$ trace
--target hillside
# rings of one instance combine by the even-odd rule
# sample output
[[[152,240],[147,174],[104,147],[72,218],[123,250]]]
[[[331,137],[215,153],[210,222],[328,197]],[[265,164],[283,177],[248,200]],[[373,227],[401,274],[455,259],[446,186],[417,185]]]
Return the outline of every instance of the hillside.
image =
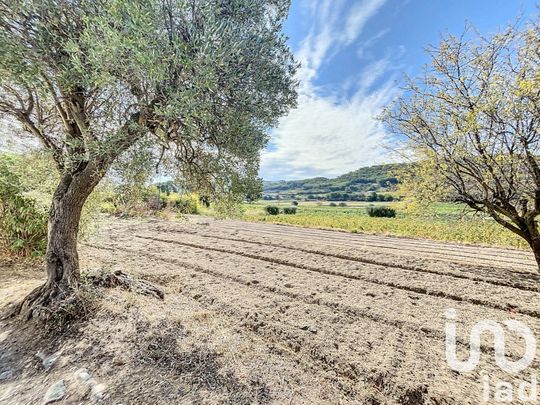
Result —
[[[367,199],[374,198],[372,193],[383,194],[393,191],[398,181],[395,174],[396,170],[403,167],[405,164],[386,164],[364,167],[350,172],[333,179],[322,177],[317,177],[303,180],[283,181],[268,181],[263,183],[263,195],[265,199],[312,199],[342,201],[355,200],[362,201]]]

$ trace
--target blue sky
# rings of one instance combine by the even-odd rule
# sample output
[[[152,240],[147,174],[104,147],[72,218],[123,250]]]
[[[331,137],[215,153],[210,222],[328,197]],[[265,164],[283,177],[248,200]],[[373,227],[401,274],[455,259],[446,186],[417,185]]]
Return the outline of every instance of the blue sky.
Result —
[[[383,107],[399,94],[399,89],[404,73],[414,77],[429,60],[424,52],[426,45],[438,43],[440,36],[446,32],[461,34],[466,21],[472,22],[482,34],[490,34],[502,29],[521,14],[526,18],[537,14],[536,1],[513,0],[292,0],[292,6],[285,30],[290,39],[290,45],[302,66],[298,73],[300,82],[298,107],[280,120],[279,126],[273,130],[270,145],[262,154],[261,175],[265,180],[294,179],[318,176],[334,177],[363,166],[394,161],[396,157],[391,150],[391,138],[375,118]]]

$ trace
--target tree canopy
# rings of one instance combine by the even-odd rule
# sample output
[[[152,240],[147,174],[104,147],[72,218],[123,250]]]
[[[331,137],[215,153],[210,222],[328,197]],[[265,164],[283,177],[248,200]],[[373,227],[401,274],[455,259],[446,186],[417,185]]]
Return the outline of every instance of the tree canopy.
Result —
[[[48,289],[77,284],[79,275],[76,242],[81,209],[88,196],[114,162],[122,153],[144,141],[151,143],[173,162],[182,180],[191,187],[205,193],[244,195],[244,184],[250,185],[258,173],[259,153],[267,141],[267,132],[296,102],[296,63],[283,35],[282,26],[290,5],[287,0],[0,0],[0,112],[14,118],[50,152],[61,175],[60,183],[54,195],[49,221],[49,238],[47,251]]]
[[[428,48],[432,63],[426,67],[424,74],[416,80],[409,80],[403,96],[387,109],[382,118],[395,134],[404,134],[408,139],[408,145],[420,162],[417,166],[423,169],[419,176],[419,185],[426,184],[426,175],[431,179],[431,191],[466,204],[474,210],[488,214],[499,223],[522,237],[531,245],[540,265],[540,237],[537,221],[540,211],[540,28],[538,20],[510,27],[502,33],[483,38],[470,27],[459,37],[447,35],[437,47]]]
[[[0,69],[3,98],[0,104],[0,110],[15,117],[52,152],[60,171],[72,171],[89,160],[101,161],[98,166],[107,166],[123,151],[145,136],[154,136],[154,142],[174,154],[186,179],[197,180],[199,186],[219,186],[223,191],[233,182],[256,173],[259,152],[267,140],[266,132],[295,102],[294,61],[280,30],[288,9],[288,1],[256,1],[134,0],[93,1],[41,0],[20,2],[8,0],[0,6]]]

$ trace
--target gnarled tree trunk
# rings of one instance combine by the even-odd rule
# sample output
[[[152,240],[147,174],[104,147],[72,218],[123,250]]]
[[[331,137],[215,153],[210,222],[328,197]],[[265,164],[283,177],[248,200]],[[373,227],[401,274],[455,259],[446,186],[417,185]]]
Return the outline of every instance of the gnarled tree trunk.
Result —
[[[77,248],[77,240],[82,209],[88,197],[103,176],[103,170],[97,170],[87,163],[83,169],[71,174],[64,174],[53,196],[48,225],[48,241],[46,255],[47,282],[31,292],[21,304],[20,312],[25,313],[29,318],[36,316],[42,317],[50,311],[44,309],[53,306],[54,302],[64,300],[77,287],[80,279],[79,262]]]
[[[537,221],[533,218],[526,220],[527,233],[527,237],[525,238],[529,244],[534,254],[536,262],[538,266],[538,270],[540,273],[540,233],[538,229],[538,225]]]

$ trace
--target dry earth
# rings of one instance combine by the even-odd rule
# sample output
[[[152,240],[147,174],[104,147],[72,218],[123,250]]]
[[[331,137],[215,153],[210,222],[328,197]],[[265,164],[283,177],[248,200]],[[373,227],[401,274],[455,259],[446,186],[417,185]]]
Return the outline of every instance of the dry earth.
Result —
[[[438,243],[430,241],[299,228],[237,221],[220,221],[195,217],[183,222],[152,221],[115,221],[104,227],[94,239],[79,246],[83,269],[123,270],[162,287],[166,295],[164,301],[117,289],[107,290],[90,318],[53,337],[36,333],[31,323],[21,327],[12,321],[0,323],[0,372],[11,369],[13,376],[0,381],[0,403],[41,403],[46,390],[55,382],[63,378],[67,392],[59,403],[100,403],[324,404],[482,404],[482,375],[488,375],[492,385],[504,380],[516,387],[540,369],[538,356],[529,368],[518,374],[506,374],[494,363],[493,337],[483,336],[481,364],[471,373],[459,373],[449,369],[445,359],[445,311],[453,307],[458,313],[459,354],[463,360],[468,354],[468,333],[475,323],[486,318],[500,322],[510,318],[524,322],[540,337],[540,278],[531,255],[521,251]],[[19,298],[40,282],[41,272],[0,268],[0,307]],[[520,337],[507,332],[506,355],[516,361],[524,354],[524,342]],[[34,354],[38,351],[60,354],[56,364],[47,372]],[[95,383],[85,385],[79,377],[81,368],[88,371]]]

